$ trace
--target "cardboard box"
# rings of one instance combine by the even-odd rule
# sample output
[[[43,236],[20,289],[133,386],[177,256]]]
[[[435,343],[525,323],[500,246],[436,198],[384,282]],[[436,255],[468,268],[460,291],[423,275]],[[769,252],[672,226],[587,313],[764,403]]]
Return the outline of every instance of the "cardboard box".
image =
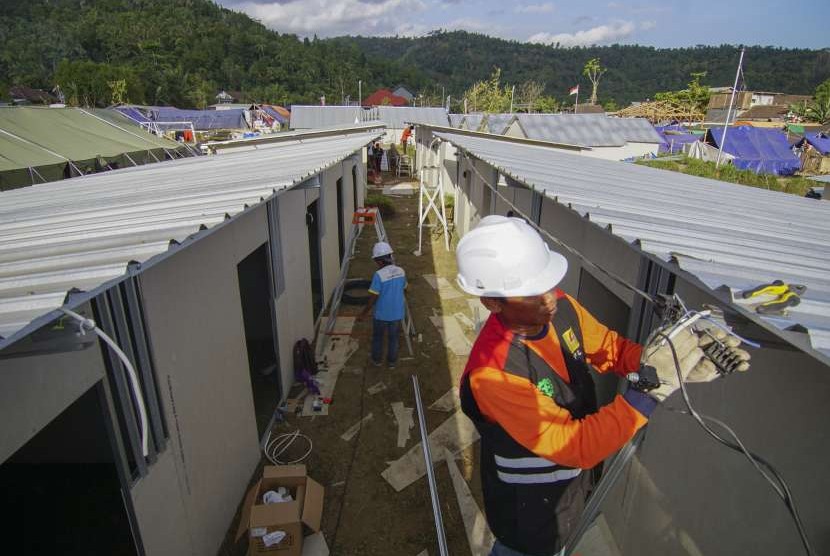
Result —
[[[306,529],[311,533],[320,531],[324,494],[323,486],[307,476],[305,465],[288,465],[284,466],[266,466],[263,471],[263,476],[248,492],[244,502],[237,537],[237,541],[247,532],[249,539],[249,554],[253,556],[300,556],[302,552],[303,537]],[[263,505],[262,497],[265,492],[276,489],[281,486],[286,487],[294,501]],[[277,537],[282,537],[280,532],[286,535],[277,542]]]

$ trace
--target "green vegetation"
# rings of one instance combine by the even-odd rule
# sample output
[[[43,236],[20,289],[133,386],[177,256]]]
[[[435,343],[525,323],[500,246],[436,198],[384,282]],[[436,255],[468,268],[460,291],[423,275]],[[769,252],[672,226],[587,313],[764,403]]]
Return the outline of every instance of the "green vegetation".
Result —
[[[791,110],[797,115],[804,120],[824,124],[830,123],[830,78],[817,86],[813,95],[815,99],[811,102],[801,102],[790,106]]]
[[[69,103],[103,106],[115,101],[197,107],[215,103],[214,95],[221,89],[242,92],[240,100],[279,103],[317,103],[322,95],[332,104],[346,97],[357,100],[357,82],[363,80],[363,93],[403,83],[427,104],[440,106],[442,89],[453,98],[453,110],[460,110],[462,94],[478,82],[487,81],[498,67],[500,84],[516,85],[516,105],[530,102],[535,110],[555,110],[560,102],[571,103],[566,91],[586,78],[582,74],[589,61],[601,58],[603,65],[601,104],[627,105],[630,101],[651,98],[655,91],[675,91],[684,88],[690,72],[706,72],[708,84],[719,85],[732,83],[738,48],[732,45],[679,49],[660,49],[630,45],[566,48],[502,40],[467,32],[435,32],[423,37],[345,37],[323,40],[273,32],[245,15],[225,9],[208,0],[30,0],[4,3],[0,18],[0,98],[4,98],[10,86],[21,85],[50,90],[59,85]],[[830,51],[749,46],[746,56],[745,79],[755,89],[807,94],[830,75]]]
[[[723,164],[717,169],[715,163],[685,157],[680,160],[664,160],[658,159],[637,161],[637,164],[661,169],[674,171],[696,176],[767,189],[804,196],[811,186],[815,186],[817,182],[801,177],[780,177],[770,174],[757,174],[748,170],[740,170],[730,164]]]
[[[606,73],[608,68],[602,67],[598,58],[592,58],[586,62],[583,68],[582,74],[589,79],[592,85],[592,91],[589,103],[595,106],[597,103],[597,95],[598,85],[601,79],[602,75]]]
[[[376,206],[380,212],[383,219],[389,219],[394,217],[396,213],[394,204],[391,198],[382,194],[374,192],[371,192],[366,195],[364,202],[366,206]]]
[[[696,72],[691,74],[692,79],[684,90],[676,91],[658,92],[654,98],[658,101],[666,101],[679,108],[689,112],[689,114],[706,112],[710,96],[709,86],[701,84],[701,79],[706,76],[706,72]]]
[[[568,89],[580,82],[589,84],[582,74],[586,61],[598,57],[607,71],[603,76],[598,102],[603,105],[610,100],[623,107],[634,101],[653,99],[656,91],[677,91],[686,87],[691,73],[706,72],[706,82],[716,86],[733,84],[740,47],[729,45],[667,49],[633,45],[564,48],[497,39],[480,34],[457,31],[453,32],[436,32],[419,38],[345,37],[329,40],[342,45],[356,45],[370,60],[389,59],[424,72],[429,79],[430,86],[422,93],[439,98],[442,85],[453,98],[455,111],[461,93],[473,83],[487,78],[496,66],[502,69],[503,82],[519,84],[531,79],[546,84],[545,93],[569,104]],[[744,69],[745,81],[754,90],[778,91],[796,94],[810,94],[820,82],[830,77],[830,54],[829,50],[789,49],[774,47],[749,46],[746,50]]]
[[[368,59],[357,47],[275,33],[245,15],[225,9],[208,0],[28,0],[24,2],[5,2],[0,17],[0,93],[15,84],[51,90],[58,84],[70,104],[105,106],[116,100],[138,103],[199,107],[215,103],[215,94],[222,89],[244,93],[240,101],[254,100],[281,104],[319,102],[320,95],[338,103],[346,95],[357,101],[359,79],[363,80],[363,91],[400,82],[417,89],[427,84],[427,78],[414,68],[383,59]],[[109,85],[123,80],[125,86]]]

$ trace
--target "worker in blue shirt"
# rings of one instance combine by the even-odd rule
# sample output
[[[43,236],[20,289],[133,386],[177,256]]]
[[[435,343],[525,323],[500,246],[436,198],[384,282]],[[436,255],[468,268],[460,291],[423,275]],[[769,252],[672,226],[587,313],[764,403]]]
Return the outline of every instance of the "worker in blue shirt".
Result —
[[[384,335],[388,335],[387,362],[390,369],[395,368],[398,355],[399,334],[401,322],[405,315],[405,306],[404,291],[406,287],[406,277],[403,269],[393,264],[392,257],[393,250],[387,242],[378,242],[373,246],[372,257],[379,269],[374,274],[369,290],[369,299],[367,305],[360,315],[359,319],[365,318],[373,309],[373,328],[371,350],[371,360],[374,365],[380,366],[382,362]]]

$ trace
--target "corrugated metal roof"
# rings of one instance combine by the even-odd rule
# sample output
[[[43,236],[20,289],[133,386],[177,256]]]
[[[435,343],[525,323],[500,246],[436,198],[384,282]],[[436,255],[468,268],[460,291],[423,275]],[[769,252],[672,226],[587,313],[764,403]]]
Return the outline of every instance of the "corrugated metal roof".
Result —
[[[314,129],[335,126],[346,126],[378,119],[378,113],[376,108],[366,109],[356,106],[330,106],[308,105],[295,105],[291,107],[290,124],[290,129]]]
[[[30,331],[29,323],[63,305],[67,292],[73,288],[88,291],[124,274],[129,261],[142,262],[167,251],[171,241],[180,242],[206,228],[210,228],[271,196],[275,191],[289,187],[342,160],[380,136],[380,132],[363,130],[324,137],[302,138],[256,150],[172,161],[38,185],[0,193],[0,348]]]
[[[624,146],[627,142],[662,143],[662,139],[651,124],[645,118],[619,118],[609,117],[603,114],[517,114],[515,118],[528,138],[596,147],[613,146]]]
[[[449,122],[446,111],[442,108],[378,106],[370,109],[365,109],[354,106],[293,106],[291,112],[291,119],[290,128],[295,129],[314,129],[332,126],[343,126],[372,121],[382,121],[388,128],[401,129],[405,127],[407,123],[415,123],[446,126]]]
[[[410,123],[446,126],[449,121],[447,113],[444,108],[424,107],[407,107],[379,106],[379,119],[385,123],[389,128],[396,129],[401,129]]]
[[[830,175],[825,175],[823,176],[810,176],[809,179],[816,181],[828,183],[830,183]]]
[[[484,114],[468,114],[464,116],[459,127],[469,130],[474,131],[478,131],[484,118]]]
[[[772,324],[782,329],[798,324],[808,329],[814,347],[830,356],[830,244],[827,240],[826,222],[830,221],[830,202],[821,201],[631,164],[573,155],[563,151],[438,131],[438,135],[521,182],[539,189],[603,227],[611,225],[611,232],[630,242],[638,241],[642,249],[666,261],[672,260],[713,289],[726,285],[735,292],[777,279],[808,286],[800,305],[790,309],[788,318],[764,318]]]
[[[515,114],[509,113],[503,113],[499,114],[487,114],[485,120],[485,124],[488,132],[499,135],[503,134],[507,127],[512,121],[514,118]]]

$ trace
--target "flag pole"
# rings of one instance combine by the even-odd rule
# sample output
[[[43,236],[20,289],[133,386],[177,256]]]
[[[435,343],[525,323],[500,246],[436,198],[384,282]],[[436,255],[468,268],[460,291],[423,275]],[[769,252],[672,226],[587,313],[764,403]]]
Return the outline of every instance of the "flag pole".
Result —
[[[723,131],[721,138],[716,165],[716,169],[719,168],[722,156],[726,134],[731,116],[735,96],[739,78],[741,74],[741,69],[743,58],[744,58],[745,48],[742,48],[739,59],[739,61],[734,84],[730,98],[730,102]]]

